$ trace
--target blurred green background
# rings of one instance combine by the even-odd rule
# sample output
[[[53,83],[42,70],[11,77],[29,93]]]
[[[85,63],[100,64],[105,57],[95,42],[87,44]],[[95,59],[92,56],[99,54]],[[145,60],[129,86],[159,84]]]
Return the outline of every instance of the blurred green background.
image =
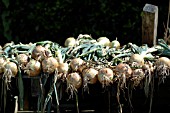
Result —
[[[76,38],[80,34],[90,34],[95,39],[101,36],[105,36],[112,40],[113,40],[117,37],[121,44],[125,44],[129,42],[140,44],[141,42],[141,15],[143,8],[146,3],[157,5],[159,10],[158,27],[158,38],[163,38],[165,30],[163,24],[166,25],[168,13],[168,0],[161,1],[155,0],[48,0],[50,1],[45,0],[41,1],[42,0],[0,0],[0,16],[1,14],[0,23],[0,45],[4,44],[10,41],[14,41],[16,43],[20,42],[25,43],[47,40],[51,40],[63,45],[66,38],[72,36]]]

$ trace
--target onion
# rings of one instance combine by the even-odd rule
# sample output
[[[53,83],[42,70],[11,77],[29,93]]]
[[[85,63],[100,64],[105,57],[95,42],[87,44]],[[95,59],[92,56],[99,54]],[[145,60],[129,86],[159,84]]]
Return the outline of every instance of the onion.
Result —
[[[59,63],[58,67],[57,68],[59,73],[64,73],[64,74],[68,73],[69,67],[68,63]]]
[[[58,66],[58,62],[56,58],[52,57],[49,57],[45,58],[42,62],[42,71],[45,73],[52,74]]]
[[[80,73],[74,72],[72,73],[71,73],[67,75],[67,79],[66,79],[68,84],[73,86],[73,87],[77,89],[81,87],[82,83],[82,79],[80,75],[78,74]]]
[[[99,70],[98,75],[99,76],[97,76],[99,81],[103,86],[107,86],[111,83],[112,83],[113,78],[114,74],[113,76],[113,71],[109,68],[103,68]]]
[[[24,72],[29,76],[38,76],[40,74],[41,70],[41,63],[39,61],[32,59],[27,63],[27,64],[25,68],[24,67]]]
[[[99,37],[97,40],[97,42],[101,45],[106,46],[110,46],[110,40],[106,37]]]
[[[116,49],[120,48],[120,44],[118,40],[117,39],[112,41],[111,41],[109,45],[110,45],[111,48],[116,48]]]
[[[0,57],[0,73],[1,75],[4,71],[4,67],[7,62],[7,61],[4,57]]]
[[[80,58],[75,58],[71,60],[70,65],[72,70],[74,71],[78,71],[81,66],[85,63],[84,60],[83,60]]]
[[[134,63],[135,62],[139,64],[139,65],[143,65],[144,63],[144,57],[142,55],[138,54],[132,54],[129,60],[130,63]]]
[[[160,57],[160,59],[159,57],[155,63],[156,66],[165,65],[169,67],[170,67],[170,59],[166,57]]]
[[[16,76],[18,72],[18,68],[16,64],[17,63],[11,62],[7,62],[4,67],[5,67],[4,73],[6,73],[12,75],[14,78]]]
[[[44,59],[45,55],[46,48],[40,45],[37,45],[33,50],[31,56],[32,58],[36,60],[41,61]]]
[[[127,78],[131,77],[132,71],[132,70],[128,64],[124,63],[119,63],[116,67],[116,71],[120,74],[125,74],[126,75],[126,79]]]
[[[70,37],[66,39],[64,45],[67,47],[73,47],[76,43],[76,39],[74,37]]]
[[[88,82],[90,84],[94,84],[98,81],[97,80],[98,71],[92,68],[87,68],[89,69],[84,69],[82,75],[84,79],[84,82]]]
[[[25,69],[23,68],[27,65],[29,58],[29,56],[23,53],[22,54],[18,54],[16,58],[16,59],[19,63],[21,67],[21,69]]]
[[[134,86],[138,86],[139,85],[141,80],[144,79],[145,75],[144,71],[141,69],[135,69],[133,72],[131,80],[134,82]]]

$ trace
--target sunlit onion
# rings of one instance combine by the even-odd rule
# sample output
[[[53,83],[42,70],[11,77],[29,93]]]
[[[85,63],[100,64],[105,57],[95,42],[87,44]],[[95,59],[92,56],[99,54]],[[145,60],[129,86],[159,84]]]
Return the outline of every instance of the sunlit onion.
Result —
[[[58,62],[56,58],[52,57],[49,57],[45,58],[42,62],[42,71],[45,73],[51,74],[54,73],[55,70],[58,66]]]
[[[38,76],[41,72],[41,63],[39,61],[32,59],[27,63],[27,64],[25,68],[24,67],[24,72],[29,76]]]
[[[18,72],[18,68],[16,64],[17,63],[11,62],[7,62],[4,67],[5,67],[4,73],[8,73],[12,75],[14,78],[16,76]]]
[[[110,42],[110,47],[112,48],[116,48],[116,49],[120,48],[120,43],[117,39]]]
[[[66,39],[64,45],[67,47],[73,47],[76,43],[76,39],[74,37],[70,37]]]
[[[119,63],[116,67],[116,71],[120,76],[124,74],[126,77],[127,78],[131,77],[132,71],[131,67],[127,64],[125,63]]]
[[[155,63],[156,66],[165,65],[169,67],[170,67],[170,59],[166,57],[161,57],[157,59]]]
[[[99,81],[102,85],[107,86],[111,83],[112,83],[113,77],[114,77],[113,72],[110,68],[103,68],[99,70],[98,75],[99,76],[97,76]]]
[[[68,73],[69,67],[68,63],[59,63],[58,67],[57,68],[59,73],[64,73],[64,74]]]
[[[70,65],[72,70],[74,71],[78,71],[80,67],[80,66],[84,64],[84,60],[83,60],[80,58],[75,58],[71,60]]]
[[[82,75],[84,79],[84,82],[86,82],[90,84],[94,84],[98,81],[97,80],[98,71],[93,68],[87,68],[89,69],[84,69]]]
[[[82,83],[82,79],[79,73],[75,72],[74,72],[72,73],[71,73],[67,75],[67,79],[66,79],[68,84],[71,85],[77,89],[81,87]]]
[[[135,62],[139,64],[139,65],[143,65],[144,63],[144,57],[142,55],[138,54],[132,54],[129,61],[131,63]]]
[[[7,62],[7,61],[4,57],[0,57],[0,73],[1,75],[4,71],[4,66]]]
[[[97,42],[101,45],[106,46],[110,46],[110,40],[106,37],[99,37],[97,40]]]

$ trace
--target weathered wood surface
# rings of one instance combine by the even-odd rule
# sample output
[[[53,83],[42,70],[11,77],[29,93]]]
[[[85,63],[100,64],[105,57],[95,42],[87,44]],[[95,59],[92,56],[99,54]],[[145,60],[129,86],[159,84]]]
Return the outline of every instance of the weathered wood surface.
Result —
[[[142,18],[142,44],[148,44],[150,46],[156,45],[157,32],[158,18],[158,7],[154,5],[148,4],[146,4],[143,9]]]

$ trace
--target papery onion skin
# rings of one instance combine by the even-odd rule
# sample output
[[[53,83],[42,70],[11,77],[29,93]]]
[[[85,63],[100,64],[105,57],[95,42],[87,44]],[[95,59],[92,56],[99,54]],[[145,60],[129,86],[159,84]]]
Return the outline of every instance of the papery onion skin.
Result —
[[[41,64],[42,64],[42,71],[45,73],[51,74],[54,73],[55,70],[58,66],[59,65],[57,59],[53,57],[48,57],[44,59]]]
[[[16,59],[19,63],[20,66],[21,64],[21,69],[22,69],[26,66],[27,62],[28,64],[29,56],[25,54],[18,54],[16,58]]]
[[[67,83],[72,85],[77,89],[79,89],[82,85],[82,79],[79,73],[75,72],[71,73],[70,72],[67,76]]]
[[[7,62],[4,67],[5,67],[5,70],[11,70],[13,78],[14,77],[16,76],[18,72],[18,68],[16,63],[12,62]]]
[[[41,63],[39,61],[32,59],[27,63],[27,64],[25,68],[24,67],[24,71],[27,75],[32,77],[40,75],[41,71]]]
[[[145,77],[145,73],[144,73],[143,69],[137,69],[133,70],[132,78],[133,77],[137,77],[144,78]]]
[[[70,65],[72,70],[74,71],[78,71],[81,65],[83,65],[85,63],[84,60],[83,60],[80,58],[75,58],[71,60]]]
[[[95,84],[97,82],[98,78],[97,79],[98,71],[93,68],[87,68],[89,69],[84,69],[82,75],[85,79],[85,76],[87,80],[88,78],[88,83],[91,84]]]
[[[99,70],[98,75],[99,76],[97,76],[100,83],[106,85],[107,86],[112,82],[114,75],[113,76],[113,71],[109,68],[103,68]]]

